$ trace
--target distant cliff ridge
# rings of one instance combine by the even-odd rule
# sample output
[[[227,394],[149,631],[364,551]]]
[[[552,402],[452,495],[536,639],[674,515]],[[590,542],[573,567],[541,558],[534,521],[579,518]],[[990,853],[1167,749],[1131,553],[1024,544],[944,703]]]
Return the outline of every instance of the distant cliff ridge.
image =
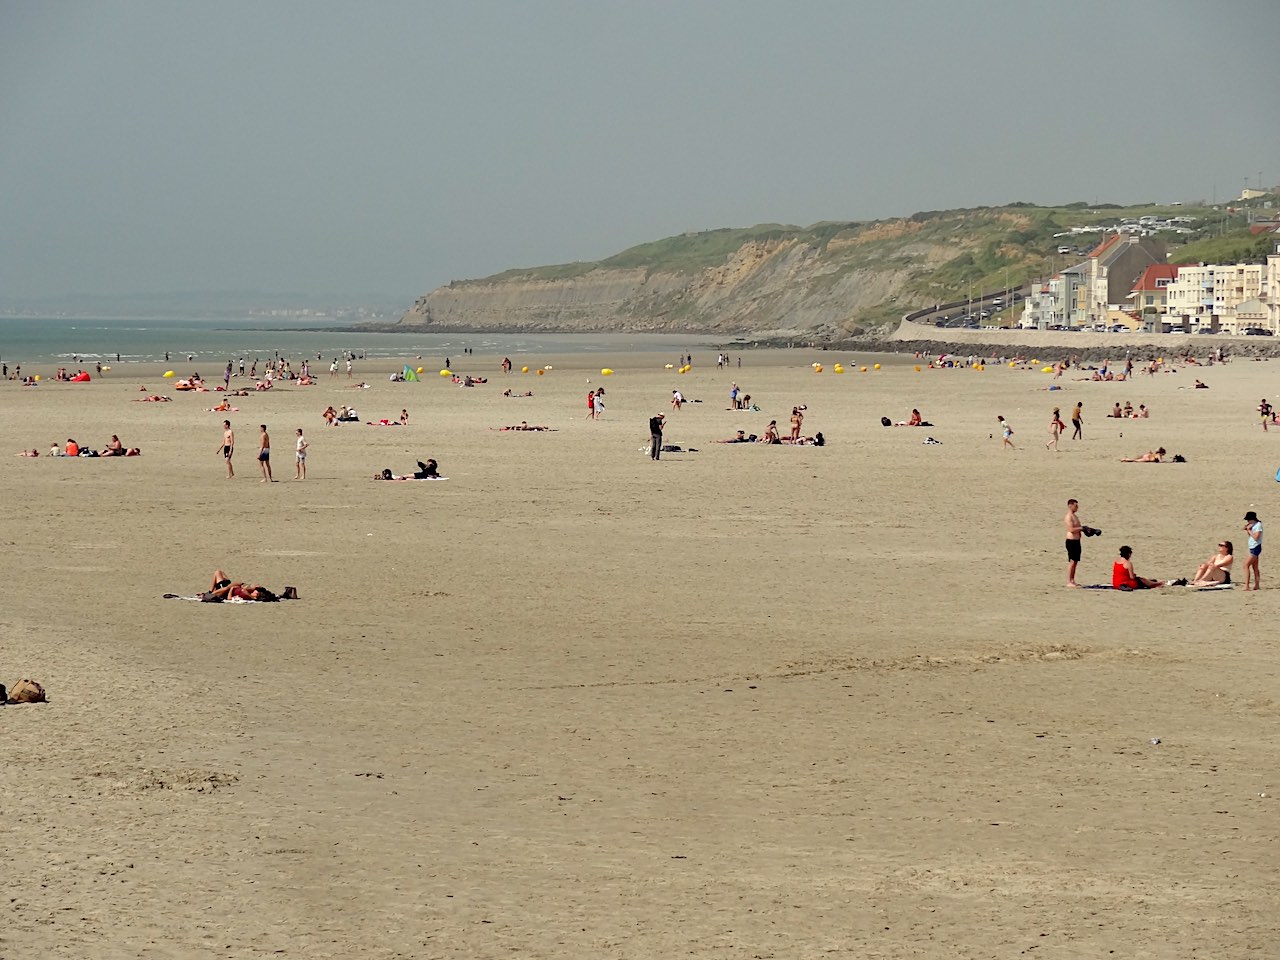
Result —
[[[1117,219],[1122,214],[1159,208],[1087,209],[1083,203],[1055,209],[1013,203],[1007,207],[920,213],[904,219],[866,223],[822,223],[807,227],[771,224],[688,234],[640,245],[601,261],[511,270],[485,279],[455,281],[422,297],[396,322],[397,329],[453,331],[634,332],[710,333],[758,338],[823,337],[841,339],[874,329],[892,332],[902,315],[912,310],[1026,282],[1067,265],[1057,254],[1063,229]]]

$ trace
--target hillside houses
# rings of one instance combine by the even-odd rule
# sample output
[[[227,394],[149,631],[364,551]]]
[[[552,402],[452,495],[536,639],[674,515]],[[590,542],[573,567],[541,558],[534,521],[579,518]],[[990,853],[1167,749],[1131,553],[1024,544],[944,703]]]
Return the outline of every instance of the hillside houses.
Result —
[[[1163,244],[1151,236],[1121,233],[1109,237],[1089,254],[1088,259],[1061,272],[1031,291],[1024,304],[1022,326],[1043,329],[1098,329],[1121,327],[1157,332],[1219,332],[1234,334],[1264,330],[1280,334],[1280,241],[1265,264],[1166,264]]]

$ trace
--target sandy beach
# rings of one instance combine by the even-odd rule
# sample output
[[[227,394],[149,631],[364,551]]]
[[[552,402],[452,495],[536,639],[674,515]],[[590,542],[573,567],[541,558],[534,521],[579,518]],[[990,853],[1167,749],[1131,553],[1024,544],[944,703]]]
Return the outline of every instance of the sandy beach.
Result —
[[[681,377],[661,354],[538,357],[551,371],[503,376],[491,355],[453,364],[490,382],[465,390],[427,370],[422,383],[387,382],[397,364],[356,365],[369,390],[322,370],[319,385],[235,398],[236,479],[222,479],[220,394],[174,394],[158,368],[134,364],[83,384],[1,382],[0,475],[6,494],[0,682],[38,678],[53,702],[0,709],[7,761],[0,793],[6,828],[8,909],[0,930],[0,957],[135,958],[850,957],[1256,958],[1276,948],[1277,706],[1279,569],[1264,550],[1262,592],[1066,590],[1062,519],[1068,496],[1104,535],[1085,542],[1080,582],[1107,584],[1118,545],[1130,544],[1141,575],[1188,578],[1222,538],[1234,540],[1242,580],[1246,509],[1279,528],[1280,428],[1263,434],[1253,411],[1262,396],[1275,402],[1277,362],[1245,361],[1102,384],[1023,369],[914,370],[914,360],[795,350],[744,352],[742,369],[717,370],[709,352]],[[162,598],[207,589],[213,569],[302,595],[296,603],[219,605]],[[823,448],[713,443],[787,418],[800,403]],[[1084,401],[1085,438],[1046,452],[1050,411]],[[65,460],[44,455],[69,437],[101,449],[113,433],[142,457]],[[411,413],[408,427],[324,426],[326,405],[353,404],[366,421]],[[403,474],[432,456],[448,482],[374,483],[384,466]],[[697,450],[647,458],[647,418],[667,414],[667,442]],[[271,429],[275,484],[260,484],[254,456],[259,423]],[[309,479],[294,482],[294,428],[310,441]],[[1149,420],[1107,420],[1104,413],[1125,401],[1151,408]],[[753,396],[761,412],[726,410],[732,380]],[[1186,464],[1119,463],[1162,445]],[[587,388],[607,388],[604,419],[585,420]],[[884,429],[916,407],[935,427]],[[1001,451],[996,415],[1011,421],[1018,450]],[[497,432],[524,419],[555,433]],[[137,403],[140,383],[174,402]],[[670,410],[673,387],[695,402]]]

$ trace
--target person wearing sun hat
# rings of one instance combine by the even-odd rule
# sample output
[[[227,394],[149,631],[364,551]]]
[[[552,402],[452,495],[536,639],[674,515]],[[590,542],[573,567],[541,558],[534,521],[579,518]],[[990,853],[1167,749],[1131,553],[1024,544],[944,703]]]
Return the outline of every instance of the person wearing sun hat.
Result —
[[[1263,526],[1255,511],[1251,510],[1244,515],[1244,525],[1243,530],[1248,534],[1248,555],[1245,562],[1245,581],[1244,590],[1260,590],[1260,575],[1259,564],[1262,548]],[[1252,578],[1252,586],[1249,584]]]

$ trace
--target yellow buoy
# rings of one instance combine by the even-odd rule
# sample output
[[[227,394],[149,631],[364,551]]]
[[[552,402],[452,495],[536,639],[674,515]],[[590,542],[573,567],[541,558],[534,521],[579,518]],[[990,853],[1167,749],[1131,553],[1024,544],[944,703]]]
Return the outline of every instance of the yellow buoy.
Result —
[[[874,365],[874,370],[880,370],[881,368],[881,364],[877,363],[875,364]]]
[[[868,369],[865,365],[860,367],[860,372],[866,373]]]
[[[416,373],[420,375],[424,373],[424,369],[423,367],[419,367],[416,369]]]
[[[542,369],[538,369],[537,371],[537,375],[542,376],[546,372]]]
[[[164,378],[171,378],[175,377],[175,372],[171,370],[170,371],[166,371],[163,375]]]
[[[451,371],[448,369],[441,369],[438,374],[442,377],[448,377],[452,375]]]
[[[920,365],[915,365],[914,369],[916,373],[917,372],[921,372],[922,369]]]
[[[614,371],[610,368],[601,368],[601,376],[608,376],[612,375]]]
[[[833,367],[833,373],[839,374],[844,372],[844,367],[840,363],[836,363]]]
[[[1013,369],[1016,365],[1016,361],[1009,361],[1008,363],[1008,367]]]
[[[1041,373],[1052,373],[1053,371],[1052,366],[1045,366],[1041,368]]]
[[[821,365],[815,364],[814,368],[814,372],[819,374],[823,372],[823,368]]]
[[[523,373],[528,373],[529,371],[529,367],[527,366],[522,366],[521,371]]]
[[[36,375],[34,376],[34,380],[38,382],[39,381],[41,380],[41,375]]]

